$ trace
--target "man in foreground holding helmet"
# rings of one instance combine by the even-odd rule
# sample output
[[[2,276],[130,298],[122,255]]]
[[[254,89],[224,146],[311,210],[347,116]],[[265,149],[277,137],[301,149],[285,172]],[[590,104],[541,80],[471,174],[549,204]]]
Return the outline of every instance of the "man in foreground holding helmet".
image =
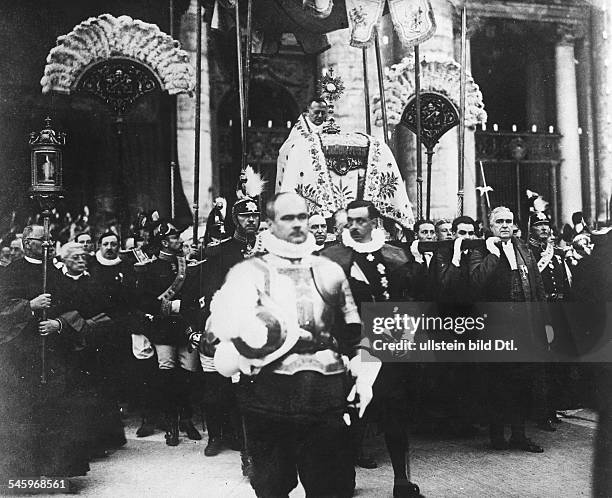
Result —
[[[264,252],[239,264],[230,271],[224,285],[213,299],[208,329],[221,340],[215,355],[215,365],[220,373],[230,376],[240,370],[243,374],[242,410],[245,420],[249,453],[253,462],[251,483],[258,497],[286,496],[296,487],[298,474],[308,496],[351,496],[354,488],[354,470],[352,462],[336,458],[338,448],[346,447],[346,427],[343,420],[347,407],[346,369],[342,354],[351,357],[350,370],[357,380],[349,397],[359,396],[357,405],[361,416],[372,396],[372,385],[380,367],[378,362],[362,362],[356,351],[361,338],[359,315],[342,269],[330,260],[311,254],[315,247],[315,240],[308,230],[308,215],[305,201],[294,193],[282,193],[275,196],[267,205],[271,229],[261,235]],[[344,324],[333,320],[342,315]]]

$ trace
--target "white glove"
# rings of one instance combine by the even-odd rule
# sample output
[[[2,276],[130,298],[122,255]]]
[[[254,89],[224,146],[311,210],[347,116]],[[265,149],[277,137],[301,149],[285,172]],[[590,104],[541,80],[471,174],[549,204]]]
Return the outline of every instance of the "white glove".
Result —
[[[373,392],[372,388],[374,383],[381,368],[382,362],[365,351],[361,353],[368,356],[367,361],[362,361],[361,357],[359,354],[350,360],[349,365],[349,369],[352,375],[356,377],[356,381],[347,398],[348,403],[355,401],[356,394],[360,396],[357,405],[359,410],[358,415],[361,418],[373,397]]]
[[[495,244],[501,241],[500,240],[499,237],[489,237],[486,241],[486,246],[488,251],[492,254],[498,257],[501,257],[500,248]]]
[[[240,357],[232,342],[226,341],[228,342],[221,342],[217,347],[214,358],[214,365],[216,370],[222,375],[226,377],[231,377],[240,371],[239,363]]]
[[[418,249],[418,245],[419,241],[415,240],[411,243],[410,248],[411,254],[412,254],[414,258],[417,263],[422,264],[424,263],[424,259],[422,254],[420,253]]]
[[[180,307],[181,301],[179,300],[174,300],[172,301],[171,302],[171,313],[174,314],[179,314],[180,312]]]
[[[461,250],[462,238],[459,238],[455,239],[454,244],[453,256],[451,261],[454,266],[459,267],[460,267],[461,254]]]

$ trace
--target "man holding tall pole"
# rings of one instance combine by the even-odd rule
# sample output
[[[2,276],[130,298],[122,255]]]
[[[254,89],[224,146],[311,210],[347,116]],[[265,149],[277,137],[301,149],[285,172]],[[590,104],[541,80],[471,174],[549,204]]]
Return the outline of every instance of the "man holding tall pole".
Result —
[[[2,369],[0,380],[0,421],[0,439],[2,446],[0,453],[0,479],[40,476],[58,476],[67,477],[86,474],[89,469],[87,449],[83,440],[78,442],[74,429],[77,423],[74,418],[79,412],[69,394],[72,344],[62,331],[62,324],[55,314],[52,300],[56,282],[56,268],[48,264],[47,292],[43,292],[43,257],[44,227],[32,224],[23,230],[24,258],[12,263],[3,274],[0,290],[0,362]],[[41,336],[45,337],[47,346],[44,360],[46,383],[41,382],[43,359],[41,355]],[[46,311],[46,319],[39,321]]]

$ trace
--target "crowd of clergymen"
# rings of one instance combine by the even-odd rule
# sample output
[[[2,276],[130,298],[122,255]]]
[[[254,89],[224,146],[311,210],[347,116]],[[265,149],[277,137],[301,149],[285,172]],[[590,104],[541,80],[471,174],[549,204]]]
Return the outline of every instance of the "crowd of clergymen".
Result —
[[[136,436],[145,438],[158,430],[166,431],[166,444],[179,445],[181,433],[196,441],[202,437],[192,420],[200,413],[209,435],[205,455],[214,456],[225,449],[240,450],[243,444],[239,410],[231,380],[216,373],[211,355],[193,348],[191,323],[204,323],[211,298],[233,265],[257,251],[257,234],[266,229],[266,221],[251,200],[238,201],[232,208],[231,225],[222,202],[213,209],[201,247],[184,248],[179,231],[170,223],[149,219],[123,248],[116,232],[108,231],[96,237],[86,229],[60,248],[48,269],[47,293],[40,292],[43,231],[40,225],[30,225],[0,253],[0,311],[9,320],[2,330],[0,349],[3,355],[21,355],[25,373],[16,377],[32,379],[26,389],[17,381],[1,387],[14,390],[0,418],[8,422],[2,432],[11,433],[10,458],[4,460],[3,470],[12,475],[82,475],[89,460],[125,443],[120,406],[143,415]],[[378,289],[354,292],[356,302],[409,299],[427,301],[465,299],[466,286],[470,286],[469,253],[459,243],[419,247],[418,242],[424,242],[506,236],[531,254],[541,276],[545,300],[560,302],[573,299],[578,291],[583,297],[590,277],[582,275],[594,247],[588,227],[580,217],[565,237],[556,236],[545,213],[531,215],[524,243],[517,240],[521,235],[510,209],[498,208],[492,212],[488,230],[466,215],[452,220],[418,220],[411,232],[401,231],[391,220],[377,220],[378,214],[368,209],[366,218],[357,220],[343,209],[328,220],[317,214],[310,216],[309,227],[323,255],[329,247],[385,237],[386,243],[403,250],[412,264],[422,267],[422,283],[408,293],[400,290],[391,296],[385,285]],[[476,435],[479,423],[489,423],[492,448],[508,448],[502,429],[509,412],[520,411],[522,415],[512,427],[516,448],[538,453],[544,450],[525,436],[524,419],[530,415],[541,430],[556,431],[557,411],[590,402],[577,394],[585,373],[575,366],[539,367],[522,376],[514,395],[491,405],[502,410],[483,417],[482,398],[491,403],[491,390],[475,384],[480,380],[474,366],[424,366],[419,370],[419,390],[412,414],[418,427],[457,436]],[[31,327],[31,320],[19,317],[19,299],[27,299],[39,332],[48,338],[43,362],[39,341],[13,350],[9,337],[20,327]],[[37,403],[46,405],[44,413],[64,417],[59,427],[42,437],[27,434],[35,421],[22,421],[20,414],[29,414]],[[356,436],[355,464],[372,469],[377,463],[362,450],[363,431]],[[509,253],[503,245],[486,244],[489,251],[506,255],[510,268],[521,262],[521,252]],[[448,268],[454,266],[460,272],[449,288]],[[43,368],[47,379],[42,400],[38,383]],[[501,379],[501,390],[510,389],[508,379]],[[50,470],[51,462],[61,469]]]

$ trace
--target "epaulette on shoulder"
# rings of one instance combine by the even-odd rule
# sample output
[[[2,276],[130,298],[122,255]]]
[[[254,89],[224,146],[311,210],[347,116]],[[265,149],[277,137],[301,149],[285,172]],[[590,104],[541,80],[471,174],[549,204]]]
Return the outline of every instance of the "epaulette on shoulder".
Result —
[[[143,272],[147,271],[150,267],[150,265],[157,259],[149,259],[149,260],[141,262],[137,262],[133,265],[135,273],[136,272]]]
[[[231,237],[223,240],[209,244],[204,250],[204,254],[209,257],[218,255],[222,251],[226,244],[232,240]]]
[[[188,268],[191,268],[196,269],[204,263],[206,262],[206,259],[202,259],[204,260],[197,261],[193,260],[189,260],[188,264]]]

